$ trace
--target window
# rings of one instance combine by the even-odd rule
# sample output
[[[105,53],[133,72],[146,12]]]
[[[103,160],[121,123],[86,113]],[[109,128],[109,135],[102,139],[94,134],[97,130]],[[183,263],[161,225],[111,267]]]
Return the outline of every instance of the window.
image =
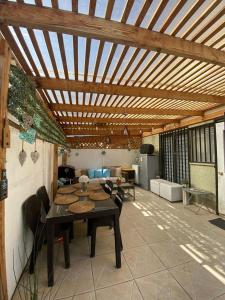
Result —
[[[160,134],[160,164],[161,174],[164,179],[175,182],[180,183],[189,179],[189,175],[188,152],[188,129],[179,129],[169,132]]]
[[[203,163],[215,163],[215,133],[214,124],[208,124],[206,125],[200,126],[189,129],[190,152],[190,162]]]

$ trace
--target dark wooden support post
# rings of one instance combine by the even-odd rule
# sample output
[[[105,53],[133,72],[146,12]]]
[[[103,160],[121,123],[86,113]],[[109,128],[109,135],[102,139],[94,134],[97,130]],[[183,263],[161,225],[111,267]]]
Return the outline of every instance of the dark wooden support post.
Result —
[[[4,39],[0,37],[0,177],[4,168],[5,170],[6,153],[6,149],[8,146],[7,142],[6,137],[8,133],[7,108],[7,102],[9,79],[9,72],[11,56],[9,47]],[[0,299],[8,300],[7,284],[6,269],[5,246],[5,200],[0,201]]]
[[[57,187],[58,173],[58,145],[54,145],[54,149],[53,166],[53,200],[55,196],[57,191]]]

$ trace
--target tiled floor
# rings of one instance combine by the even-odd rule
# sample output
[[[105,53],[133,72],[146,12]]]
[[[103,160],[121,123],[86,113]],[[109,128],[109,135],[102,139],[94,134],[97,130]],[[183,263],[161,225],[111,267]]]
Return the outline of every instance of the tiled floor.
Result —
[[[39,273],[39,285],[40,299],[95,300],[137,300],[141,299],[158,300],[184,300],[188,299],[203,300],[215,299],[220,300],[225,300],[225,231],[210,224],[208,220],[217,217],[202,209],[195,215],[196,206],[183,207],[182,203],[170,203],[144,190],[137,189],[135,202],[127,201],[124,205],[120,221],[124,249],[122,253],[122,269],[115,269],[114,241],[113,232],[107,228],[97,230],[96,258],[89,258],[89,249],[90,245],[86,235],[85,223],[75,223],[76,236],[70,247],[71,255],[71,268],[67,270],[63,268],[62,244],[57,245],[56,253],[55,286],[47,289],[46,270],[46,246],[38,257]],[[17,291],[13,300],[20,299]],[[27,277],[26,273],[23,278]]]

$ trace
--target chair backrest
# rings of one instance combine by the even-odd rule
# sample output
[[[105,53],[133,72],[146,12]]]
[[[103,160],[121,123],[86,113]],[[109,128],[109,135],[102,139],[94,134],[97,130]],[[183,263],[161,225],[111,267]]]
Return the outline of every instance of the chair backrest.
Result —
[[[43,205],[46,215],[48,214],[50,207],[50,200],[46,189],[45,186],[42,186],[37,190],[36,195],[39,200]]]
[[[118,186],[117,190],[119,194],[120,194],[124,201],[125,193],[125,192],[123,188],[119,186]]]
[[[107,194],[112,195],[113,186],[113,182],[109,180],[107,180],[103,187],[104,190]]]
[[[124,196],[118,192],[115,197],[114,200],[115,204],[118,206],[119,210],[119,215],[120,215],[122,210],[124,198]]]
[[[35,236],[38,227],[40,223],[41,217],[41,203],[37,197],[36,195],[32,195],[24,202],[23,206],[24,210],[25,220],[27,224]]]

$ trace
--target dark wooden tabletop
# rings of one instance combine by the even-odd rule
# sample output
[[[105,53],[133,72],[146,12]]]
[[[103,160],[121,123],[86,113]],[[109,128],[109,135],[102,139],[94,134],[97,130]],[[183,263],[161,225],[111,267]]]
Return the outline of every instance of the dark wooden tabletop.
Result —
[[[46,221],[47,223],[51,222],[58,223],[75,220],[87,218],[95,218],[99,216],[109,215],[114,213],[115,214],[119,213],[119,210],[117,206],[112,199],[107,199],[109,200],[99,201],[91,201],[95,204],[95,208],[91,211],[84,213],[79,214],[77,213],[73,213],[68,210],[68,205],[60,205],[52,204],[47,216],[46,217]]]

